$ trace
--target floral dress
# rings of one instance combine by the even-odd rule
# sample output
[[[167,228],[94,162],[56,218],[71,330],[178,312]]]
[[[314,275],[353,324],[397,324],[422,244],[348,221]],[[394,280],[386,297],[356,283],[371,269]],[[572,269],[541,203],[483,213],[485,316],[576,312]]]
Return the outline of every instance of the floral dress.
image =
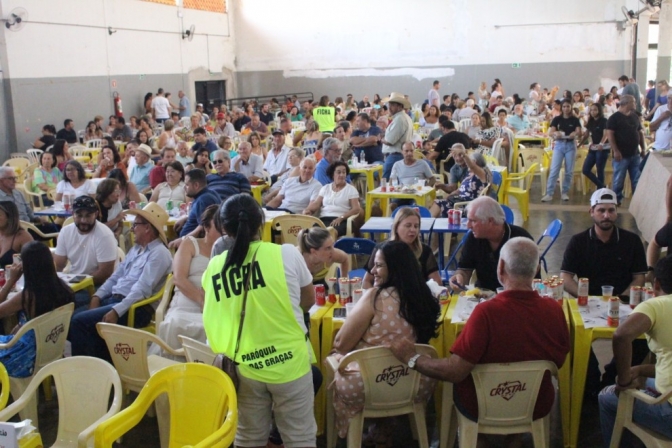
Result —
[[[449,198],[441,200],[436,200],[435,203],[441,207],[441,216],[446,217],[448,216],[448,211],[454,208],[454,203],[471,201],[477,198],[480,194],[484,187],[492,181],[492,175],[486,168],[486,182],[483,182],[476,174],[472,173],[468,174],[462,181],[458,190],[458,194]]]

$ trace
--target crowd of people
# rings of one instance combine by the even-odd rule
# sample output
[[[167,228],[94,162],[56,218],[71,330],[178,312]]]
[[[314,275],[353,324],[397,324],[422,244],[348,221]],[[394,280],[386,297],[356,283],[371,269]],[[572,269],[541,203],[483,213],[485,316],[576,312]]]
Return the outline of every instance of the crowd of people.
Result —
[[[299,103],[295,97],[267,104],[248,103],[229,111],[224,104],[206,113],[200,103],[192,113],[189,100],[180,90],[178,106],[160,88],[156,96],[147,94],[140,117],[111,117],[106,129],[98,115],[79,136],[70,119],[59,132],[47,124],[33,146],[44,151],[30,176],[33,192],[42,196],[46,206],[72,197],[72,224],[42,221],[17,187],[13,167],[0,167],[0,265],[10,275],[0,291],[0,316],[17,315],[20,325],[71,301],[76,304],[68,337],[73,354],[110,358],[106,345],[96,331],[96,322],[126,324],[130,306],[159,292],[171,272],[176,289],[170,307],[157,332],[172,348],[179,348],[179,334],[199,340],[239,362],[239,425],[235,443],[241,446],[266,446],[273,412],[279,433],[288,446],[316,446],[312,399],[322,382],[307,336],[307,313],[315,301],[314,284],[325,283],[327,274],[336,262],[345,276],[352,267],[328,230],[317,228],[302,230],[297,247],[261,241],[265,209],[317,216],[340,237],[347,234],[349,217],[362,224],[365,193],[351,169],[354,159],[382,165],[382,178],[408,185],[421,180],[446,194],[431,206],[432,216],[445,216],[456,202],[468,202],[466,217],[469,229],[458,264],[447,284],[457,292],[477,274],[476,287],[504,291],[477,308],[446,359],[432,359],[416,354],[414,343],[426,343],[436,335],[439,305],[426,282],[442,284],[436,254],[420,238],[421,214],[411,201],[399,201],[389,239],[376,245],[366,264],[363,285],[366,290],[333,343],[337,358],[359,348],[387,345],[399,359],[424,375],[418,401],[427,401],[437,380],[456,383],[456,405],[469,419],[479,415],[470,374],[476,364],[544,359],[561,367],[570,348],[567,327],[561,308],[532,289],[532,279],[540,277],[538,249],[527,230],[507,222],[496,197],[480,194],[494,180],[487,156],[507,164],[515,133],[537,131],[540,123],[548,122],[553,154],[544,202],[551,200],[563,161],[566,169],[560,198],[567,200],[577,147],[588,141],[590,149],[583,172],[599,188],[590,198],[591,228],[572,237],[565,250],[561,270],[566,292],[576,297],[579,278],[590,278],[591,295],[601,295],[600,285],[614,285],[614,295],[627,297],[631,288],[652,281],[660,297],[672,293],[670,261],[659,253],[672,243],[670,224],[662,228],[646,252],[638,235],[616,226],[617,210],[622,201],[625,171],[635,186],[649,150],[642,117],[649,115],[653,150],[668,150],[672,134],[672,91],[641,98],[636,83],[622,76],[620,89],[560,93],[533,83],[527,100],[507,96],[499,79],[488,92],[484,82],[476,94],[440,96],[440,82],[434,82],[423,106],[415,110],[407,96],[399,93],[357,101],[352,96]],[[670,389],[669,340],[663,337],[667,296],[639,306],[614,339],[614,358],[601,378],[595,356],[588,370],[587,389],[599,396],[604,439],[608,446],[615,410],[614,391],[638,385],[655,372],[655,389]],[[346,437],[349,419],[361,409],[364,396],[357,365],[351,365],[333,384],[339,437]],[[27,334],[22,344],[0,352],[0,359],[13,376],[29,376],[36,346]],[[105,140],[90,167],[70,155],[70,148],[92,139]],[[96,293],[73,290],[56,275],[68,267],[71,274],[92,276]],[[58,234],[52,262],[45,245],[20,225],[21,220]],[[552,384],[543,383],[534,418],[548,414],[553,402]],[[665,418],[642,411],[642,424],[671,437]],[[152,304],[135,310],[135,326],[144,328],[153,316]],[[613,189],[605,186],[604,169],[610,153],[614,169]],[[382,423],[370,438],[389,441],[392,425]],[[269,184],[261,205],[252,197],[252,187],[260,182]],[[133,237],[124,260],[117,264],[119,240]],[[642,365],[649,349],[659,357],[655,368]],[[646,332],[649,344],[635,343],[635,351],[627,350],[631,341]],[[174,234],[165,232],[169,216],[175,216]],[[13,291],[23,273],[25,288]],[[672,217],[670,190],[665,201]],[[180,214],[180,203],[188,204],[188,212]],[[445,177],[436,176],[445,162]],[[252,354],[269,352],[265,360]],[[131,219],[130,233],[123,223]]]

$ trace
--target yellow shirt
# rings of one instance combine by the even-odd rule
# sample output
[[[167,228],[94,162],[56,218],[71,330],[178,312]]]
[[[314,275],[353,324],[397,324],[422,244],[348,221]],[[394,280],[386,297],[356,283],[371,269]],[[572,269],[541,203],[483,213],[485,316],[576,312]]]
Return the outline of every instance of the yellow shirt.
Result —
[[[319,131],[324,132],[333,132],[335,125],[335,108],[327,106],[325,107],[318,107],[312,110],[314,121],[319,125]]]

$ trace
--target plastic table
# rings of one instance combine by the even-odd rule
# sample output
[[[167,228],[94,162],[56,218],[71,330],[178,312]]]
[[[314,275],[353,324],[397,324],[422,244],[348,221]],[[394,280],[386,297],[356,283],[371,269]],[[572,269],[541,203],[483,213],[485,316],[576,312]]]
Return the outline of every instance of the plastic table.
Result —
[[[378,172],[379,179],[382,178],[383,169],[383,165],[379,164],[374,164],[370,165],[359,166],[354,168],[350,167],[350,173],[355,174],[365,174],[367,181],[367,192],[375,189],[374,173]]]
[[[428,186],[420,188],[422,189],[407,192],[397,191],[392,192],[388,191],[382,192],[380,187],[367,192],[366,197],[365,219],[368,220],[371,216],[371,211],[374,199],[380,199],[382,209],[385,216],[388,216],[388,204],[390,199],[413,199],[420,205],[425,206],[428,199],[434,200],[436,196],[436,190],[432,187],[426,187]]]

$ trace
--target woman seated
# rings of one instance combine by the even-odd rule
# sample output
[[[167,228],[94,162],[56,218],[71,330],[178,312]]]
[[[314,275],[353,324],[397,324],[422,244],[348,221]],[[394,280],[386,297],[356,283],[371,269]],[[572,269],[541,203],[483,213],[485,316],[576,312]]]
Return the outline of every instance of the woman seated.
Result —
[[[96,124],[94,121],[90,121],[86,127],[85,133],[83,137],[83,142],[87,142],[91,140],[102,139],[104,136],[102,130],[96,126]]]
[[[482,190],[492,182],[492,175],[482,154],[478,153],[473,153],[467,156],[464,148],[461,144],[457,144],[452,147],[451,154],[455,157],[459,155],[463,157],[468,169],[468,174],[461,183],[458,189],[450,193],[446,199],[436,199],[430,210],[433,217],[447,217],[450,209],[454,208],[454,203],[470,201],[476,198],[481,194]],[[444,184],[436,184],[435,188],[448,192],[448,185]]]
[[[252,132],[248,137],[248,141],[251,145],[251,153],[255,154],[262,157],[265,162],[267,155],[268,151],[266,147],[261,145],[261,139],[258,133]]]
[[[427,344],[432,337],[436,337],[440,307],[427,286],[415,256],[407,244],[397,241],[391,241],[382,244],[376,252],[372,272],[374,279],[373,287],[366,290],[363,296],[356,304],[334,341],[334,352],[339,359],[351,351],[365,348],[386,345],[394,338],[404,338],[416,343]],[[365,401],[364,390],[358,363],[350,363],[342,374],[337,370],[334,385],[334,405],[336,416],[336,427],[340,438],[346,438],[350,419],[362,410]],[[433,392],[435,381],[423,376],[416,401],[425,404]],[[376,438],[379,443],[389,443],[390,434],[393,427],[390,420],[386,419],[381,425],[381,430]]]
[[[4,267],[13,263],[13,256],[20,253],[23,246],[32,241],[32,236],[27,231],[20,227],[19,211],[13,201],[0,201],[0,254],[0,268],[4,269]]]
[[[299,232],[298,237],[298,247],[313,277],[313,284],[326,284],[325,278],[333,263],[340,263],[340,277],[347,277],[349,270],[349,256],[343,251],[334,247],[334,241],[329,231],[326,229],[318,227],[313,227]]]
[[[327,171],[327,175],[333,182],[322,187],[316,199],[304,210],[304,214],[313,215],[319,212],[320,218],[325,225],[333,227],[337,230],[339,237],[345,236],[347,228],[347,219],[351,216],[358,216],[361,210],[359,199],[359,194],[355,187],[346,183],[346,179],[349,173],[349,169],[346,163],[342,161],[336,161],[330,165]]]
[[[229,155],[231,159],[232,159],[238,155],[237,151],[234,150],[234,148],[232,140],[229,136],[220,136],[217,143],[219,148],[226,151]]]
[[[295,106],[292,106],[290,112],[289,117],[292,123],[293,122],[302,121],[303,117],[301,113],[299,113],[299,108]]]
[[[505,136],[502,128],[494,125],[490,113],[486,111],[481,116],[481,129],[473,139],[473,143],[477,146],[476,151],[487,155],[492,155],[492,149],[496,140]],[[502,155],[498,161],[503,166],[507,166],[506,160],[508,160],[510,147],[510,143],[508,138],[504,138],[501,145]]]
[[[466,132],[469,137],[473,139],[477,137],[478,133],[482,130],[481,125],[481,117],[478,113],[474,113],[471,117],[471,122]]]
[[[86,179],[84,168],[82,166],[77,160],[71,160],[66,163],[64,172],[65,174],[63,179],[57,184],[55,201],[62,201],[64,195],[71,195],[73,199],[83,195],[95,196],[95,186],[90,180]]]
[[[288,165],[290,165],[290,169],[281,175],[277,180],[262,196],[262,202],[265,204],[272,200],[277,195],[288,178],[292,177],[296,177],[300,175],[300,169],[299,167],[305,156],[303,150],[299,148],[293,148],[289,151],[288,158]]]
[[[199,169],[203,170],[207,174],[211,174],[213,167],[212,163],[210,162],[209,153],[206,148],[200,148],[194,155],[193,161],[185,167],[185,172],[188,172],[192,169]]]
[[[392,241],[400,241],[406,243],[415,255],[419,263],[423,278],[426,280],[435,280],[438,284],[442,284],[436,258],[429,246],[421,242],[420,237],[420,231],[421,217],[418,211],[413,207],[402,207],[397,212],[394,219],[390,239]],[[366,289],[371,288],[374,282],[374,277],[372,273],[375,263],[375,257],[382,242],[374,250],[371,255],[365,268],[367,272],[364,277],[362,286]]]
[[[181,163],[177,161],[169,162],[165,167],[165,172],[166,182],[159,183],[151,195],[150,202],[155,202],[164,209],[166,209],[166,203],[172,200],[174,207],[179,202],[187,202],[187,198],[184,189],[184,184],[185,170]]]
[[[428,108],[427,114],[420,118],[419,123],[421,127],[432,129],[437,129],[439,125],[439,121],[438,120],[440,113],[436,106],[433,105]]]
[[[109,227],[114,233],[117,238],[123,229],[123,221],[125,218],[120,198],[121,192],[121,187],[119,181],[115,179],[109,178],[99,182],[96,192],[96,200],[100,210],[99,221]]]
[[[134,183],[128,180],[123,172],[119,169],[113,169],[108,176],[109,179],[116,179],[119,183],[121,191],[119,200],[120,200],[122,205],[122,209],[129,209],[128,205],[131,200],[137,203],[141,202],[138,190]]]
[[[68,161],[72,159],[72,158],[69,152],[69,147],[67,142],[63,139],[57,139],[53,145],[52,149],[50,151],[56,159],[56,165],[60,171],[64,173],[65,166]]]
[[[307,122],[305,131],[303,134],[303,144],[302,148],[306,156],[309,156],[317,152],[319,148],[323,138],[323,133],[319,130],[319,126],[317,122],[313,120]]]
[[[163,124],[164,130],[159,136],[157,144],[158,149],[161,150],[165,147],[170,148],[176,148],[179,141],[180,140],[174,130],[175,125],[172,119],[167,119]]]
[[[55,136],[56,132],[56,129],[54,125],[47,124],[43,126],[42,131],[42,136],[35,140],[33,144],[33,148],[37,149],[46,150],[51,146],[55,144],[56,140]]]
[[[7,267],[10,273],[5,284],[0,291],[0,318],[17,315],[20,328],[30,320],[50,312],[62,306],[74,301],[74,293],[68,285],[57,276],[53,259],[48,247],[41,242],[33,241],[26,244],[21,251],[22,264]],[[0,361],[6,368],[9,376],[23,378],[30,377],[33,373],[36,354],[36,340],[34,331],[29,331],[11,348],[0,350]],[[11,292],[22,273],[24,277],[24,289],[9,296]],[[0,343],[8,343],[14,335],[0,336]]]
[[[158,336],[172,348],[178,349],[182,346],[178,334],[206,343],[206,337],[203,324],[204,291],[201,285],[201,280],[210,260],[210,256],[213,245],[221,236],[214,223],[214,219],[219,209],[219,205],[209,205],[201,215],[201,222],[206,234],[201,238],[195,238],[189,235],[179,247],[173,261],[173,281],[175,285],[175,291],[163,321],[158,326]],[[153,346],[151,350],[158,354],[158,347]],[[166,353],[160,355],[169,358],[174,358]]]
[[[98,166],[94,173],[94,178],[107,178],[110,171],[115,168],[121,170],[127,177],[127,170],[126,166],[123,162],[120,155],[115,146],[105,145],[98,156]]]
[[[43,152],[40,156],[40,166],[33,171],[32,188],[33,192],[41,194],[44,205],[47,206],[53,205],[53,201],[47,197],[47,192],[55,189],[57,184],[62,180],[62,172],[55,166],[56,162],[51,152]]]

